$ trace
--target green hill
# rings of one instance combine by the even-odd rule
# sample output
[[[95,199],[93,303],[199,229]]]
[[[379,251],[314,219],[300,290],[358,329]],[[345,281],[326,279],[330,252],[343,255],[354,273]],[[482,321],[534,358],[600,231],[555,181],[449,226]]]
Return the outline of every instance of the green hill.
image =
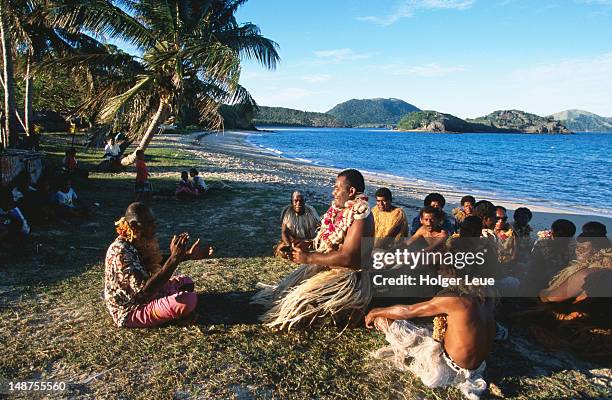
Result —
[[[573,131],[582,132],[612,132],[612,118],[603,117],[586,111],[573,109],[574,110],[568,110],[553,114],[550,116],[563,124]]]
[[[464,120],[455,116],[434,111],[422,111],[410,113],[403,117],[398,124],[398,129],[403,130],[414,130],[432,132],[483,132],[506,133],[571,133],[568,129],[557,121],[516,110],[508,111],[497,111],[486,116],[475,119]]]
[[[441,113],[436,111],[427,110],[425,111],[412,112],[403,117],[398,123],[397,128],[401,130],[415,130],[431,132],[473,132],[474,130],[473,124],[471,124],[453,115]]]
[[[259,126],[271,126],[275,125],[290,126],[319,127],[346,127],[347,125],[339,121],[333,116],[325,113],[313,112],[309,112],[280,107],[270,107],[260,106],[258,111],[254,114],[253,124]]]
[[[411,112],[420,111],[418,108],[402,100],[392,98],[388,99],[376,98],[378,99],[353,99],[339,104],[327,112],[346,124],[355,127],[390,126],[395,126],[404,115]]]
[[[478,124],[498,130],[527,133],[562,133],[567,134],[572,133],[566,126],[550,117],[543,117],[517,110],[499,110],[482,117],[474,119],[466,119],[467,122]]]

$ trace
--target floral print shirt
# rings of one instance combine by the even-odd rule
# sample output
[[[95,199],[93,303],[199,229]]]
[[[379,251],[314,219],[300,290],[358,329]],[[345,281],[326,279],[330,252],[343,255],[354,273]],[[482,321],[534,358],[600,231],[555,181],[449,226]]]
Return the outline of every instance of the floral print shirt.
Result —
[[[142,295],[142,291],[149,277],[141,261],[136,248],[128,241],[120,236],[109,246],[105,260],[105,284],[104,297],[106,305],[114,321],[117,326],[123,326],[128,315],[131,312],[140,304],[139,301]]]

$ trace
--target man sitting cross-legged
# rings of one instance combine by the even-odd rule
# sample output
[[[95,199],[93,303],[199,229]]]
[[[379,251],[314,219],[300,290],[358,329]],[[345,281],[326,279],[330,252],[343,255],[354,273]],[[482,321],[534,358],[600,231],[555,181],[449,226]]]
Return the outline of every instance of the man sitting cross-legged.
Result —
[[[178,265],[184,260],[198,260],[212,254],[212,248],[202,249],[199,239],[188,249],[189,236],[186,232],[173,237],[170,246],[170,256],[161,266],[163,259],[160,253],[156,235],[155,217],[149,207],[143,203],[132,203],[127,209],[124,217],[116,223],[118,236],[108,249],[105,261],[105,287],[104,296],[107,307],[116,325],[120,327],[138,328],[153,327],[175,320],[187,321],[197,305],[197,295],[193,292],[195,283],[187,276],[172,276]]]
[[[319,216],[314,208],[305,204],[304,195],[299,191],[293,191],[292,196],[291,205],[286,206],[281,213],[281,240],[275,248],[275,256],[289,259],[291,255],[291,245],[296,242],[312,240],[316,235],[320,220]]]
[[[408,225],[406,216],[404,211],[401,207],[397,207],[392,204],[392,192],[387,188],[381,188],[376,191],[376,207],[372,210],[375,222],[375,241],[374,248],[386,249],[397,244],[398,241],[407,236],[408,230]]]
[[[455,385],[467,397],[471,399],[476,398],[485,391],[487,385],[482,376],[486,366],[485,360],[491,350],[496,331],[494,316],[494,302],[492,298],[487,297],[487,289],[483,286],[463,283],[448,287],[430,300],[412,305],[400,305],[372,309],[367,315],[365,321],[368,328],[374,327],[384,333],[390,346],[378,350],[374,355],[380,358],[391,357],[399,369],[409,371],[418,376],[425,385],[431,388]],[[434,331],[407,321],[414,318],[430,317],[443,315],[444,327],[440,330],[434,321]],[[460,273],[452,273],[453,267],[448,272],[449,276],[464,276],[469,268],[465,267]],[[475,273],[469,273],[470,277],[475,277]]]
[[[303,265],[293,272],[276,286],[266,288],[253,297],[253,302],[272,307],[262,318],[268,327],[283,329],[305,324],[319,323],[326,317],[331,317],[337,323],[340,318],[342,323],[354,322],[357,317],[361,318],[363,311],[372,298],[368,278],[363,276],[358,272],[369,263],[372,246],[371,240],[362,240],[366,238],[372,238],[374,233],[374,225],[367,199],[363,194],[365,187],[363,176],[359,171],[351,169],[341,172],[337,177],[333,192],[333,203],[322,219],[322,225],[310,249],[305,242],[293,245],[292,261]]]

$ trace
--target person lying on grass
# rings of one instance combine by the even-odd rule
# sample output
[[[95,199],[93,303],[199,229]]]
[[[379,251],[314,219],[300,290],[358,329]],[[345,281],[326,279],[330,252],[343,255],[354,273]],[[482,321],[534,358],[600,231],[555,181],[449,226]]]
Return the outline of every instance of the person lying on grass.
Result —
[[[120,327],[137,328],[153,327],[172,321],[188,323],[195,318],[194,313],[197,303],[197,296],[194,292],[194,282],[188,276],[173,276],[174,271],[183,260],[199,260],[211,255],[213,251],[211,246],[201,247],[199,238],[192,246],[188,247],[189,236],[186,232],[173,236],[170,245],[170,255],[164,264],[156,236],[155,216],[149,207],[143,203],[136,202],[130,205],[121,219],[116,222],[117,237],[108,249],[105,260],[105,283],[104,300],[115,324]]]

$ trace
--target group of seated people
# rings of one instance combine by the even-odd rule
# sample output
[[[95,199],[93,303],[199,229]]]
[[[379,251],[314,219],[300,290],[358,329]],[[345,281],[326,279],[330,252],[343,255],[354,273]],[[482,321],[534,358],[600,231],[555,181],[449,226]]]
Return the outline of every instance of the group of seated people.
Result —
[[[461,207],[454,209],[451,216],[444,212],[445,200],[440,193],[431,193],[424,199],[424,206],[413,220],[409,230],[405,210],[393,204],[391,190],[381,187],[376,193],[376,206],[372,209],[373,237],[373,252],[405,248],[413,252],[421,251],[429,253],[487,249],[489,254],[485,268],[479,271],[471,270],[469,274],[495,278],[494,292],[488,293],[483,289],[462,288],[456,292],[461,296],[446,296],[434,295],[443,288],[433,289],[432,300],[421,303],[374,308],[366,315],[366,326],[379,328],[385,334],[391,346],[380,351],[380,355],[390,352],[404,360],[410,358],[411,362],[404,366],[419,376],[427,386],[433,387],[452,383],[445,379],[448,368],[469,378],[459,386],[467,397],[481,392],[484,382],[476,378],[484,367],[484,360],[492,347],[493,337],[505,337],[508,331],[494,320],[494,302],[487,300],[494,296],[504,296],[503,302],[512,303],[518,296],[531,299],[532,308],[558,319],[576,321],[582,319],[586,324],[596,320],[600,322],[609,302],[600,301],[612,283],[612,246],[604,224],[594,221],[584,224],[580,235],[575,241],[576,226],[568,219],[557,219],[548,230],[534,234],[531,225],[532,213],[527,207],[518,207],[513,214],[514,221],[509,222],[507,209],[485,200],[478,201],[471,195],[461,198]],[[318,231],[312,226],[303,197],[293,194],[292,205],[283,210],[281,222],[281,242],[277,245],[275,255],[300,263],[304,260],[297,251],[306,242],[312,242],[308,250],[317,251],[317,244],[326,227],[324,216]],[[273,327],[289,328],[295,324],[295,319],[305,314],[313,321],[312,314],[288,312],[282,307],[305,307],[309,302],[302,303],[291,297],[319,272],[310,267],[289,275],[280,285],[265,288],[254,300],[271,308],[263,320]],[[437,334],[404,320],[426,316],[436,317],[433,325],[445,331],[437,346],[428,337]],[[448,277],[448,267],[420,265],[421,270]],[[608,331],[604,348],[598,348],[597,353],[612,354],[612,337]],[[434,355],[442,345],[442,355],[439,359]],[[470,242],[470,238],[477,238],[480,242]],[[301,206],[295,208],[296,199]]]
[[[66,220],[89,217],[93,207],[82,201],[78,196],[72,184],[74,178],[72,174],[65,172],[57,174],[53,171],[45,170],[34,184],[30,173],[24,170],[13,180],[12,184],[5,188],[0,188],[0,237],[5,240],[0,240],[0,246],[9,251],[16,250],[23,251],[28,247],[21,244],[28,243],[32,227],[42,225],[60,220]]]
[[[478,201],[466,195],[452,218],[444,213],[445,197],[435,193],[429,194],[410,230],[403,208],[393,205],[391,191],[382,187],[376,193],[376,207],[371,209],[365,191],[364,178],[358,170],[350,169],[338,174],[332,191],[333,201],[321,218],[305,201],[304,193],[292,192],[291,201],[281,212],[281,241],[274,249],[277,256],[290,260],[300,266],[275,285],[266,285],[253,297],[252,303],[267,307],[260,319],[267,328],[283,330],[311,327],[330,322],[341,328],[362,323],[383,333],[390,345],[374,353],[379,357],[392,359],[400,369],[412,371],[429,387],[456,385],[467,398],[477,398],[486,388],[483,373],[495,340],[503,340],[509,332],[497,322],[495,297],[504,290],[515,296],[523,286],[534,286],[538,303],[586,304],[601,293],[601,287],[609,287],[612,277],[612,255],[605,225],[594,221],[584,225],[577,241],[572,240],[576,227],[565,219],[554,221],[550,231],[539,232],[535,241],[530,226],[531,212],[523,207],[514,211],[514,222],[509,224],[506,209],[485,200]],[[172,321],[189,322],[197,305],[193,281],[186,277],[171,277],[178,263],[187,259],[200,259],[212,254],[210,249],[202,249],[198,241],[189,248],[187,234],[176,235],[171,241],[169,258],[164,262],[155,239],[155,217],[147,205],[136,203],[131,205],[117,225],[118,237],[109,248],[106,258],[105,301],[117,326],[132,327],[156,326]],[[378,306],[373,287],[372,255],[381,249],[389,251],[402,248],[415,252],[479,253],[485,255],[481,266],[442,265],[435,262],[416,266],[416,273],[455,279],[450,285],[433,285],[428,301],[409,295],[393,299],[394,305]],[[433,316],[433,328],[408,320]],[[387,270],[392,272],[396,265],[389,265]],[[484,284],[493,278],[494,285]]]

